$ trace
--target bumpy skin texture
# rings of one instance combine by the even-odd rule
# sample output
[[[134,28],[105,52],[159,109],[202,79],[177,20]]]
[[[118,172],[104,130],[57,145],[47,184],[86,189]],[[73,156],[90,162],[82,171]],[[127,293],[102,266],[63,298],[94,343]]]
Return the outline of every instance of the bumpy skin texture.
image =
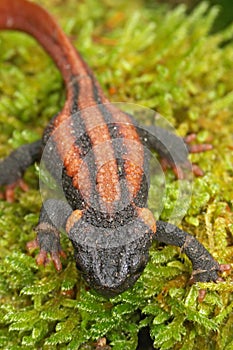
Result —
[[[93,74],[56,22],[47,12],[37,5],[24,0],[0,0],[0,29],[18,29],[35,37],[53,59],[61,72],[66,86],[67,98],[62,111],[53,117],[45,131],[42,141],[20,147],[0,163],[0,184],[12,189],[20,180],[28,166],[39,159],[43,149],[43,162],[57,182],[64,197],[45,200],[42,208],[37,229],[37,239],[29,244],[29,249],[37,246],[41,249],[36,261],[40,264],[47,264],[49,254],[57,269],[62,269],[60,257],[65,255],[60,245],[59,233],[61,229],[66,231],[73,245],[77,267],[91,286],[104,295],[110,297],[122,292],[134,284],[146,265],[152,240],[179,246],[190,259],[194,267],[193,277],[194,281],[218,281],[218,271],[224,270],[195,238],[174,226],[160,221],[156,224],[152,214],[147,208],[147,201],[149,186],[149,159],[148,148],[153,148],[172,168],[190,164],[187,158],[188,150],[192,152],[192,147],[185,148],[183,140],[167,131],[155,126],[151,129],[138,127],[132,116],[119,110],[108,102]],[[195,148],[195,152],[209,149],[201,146]]]
[[[87,235],[95,235],[96,227],[89,225],[85,222],[77,224],[69,233],[69,237],[73,244],[75,251],[75,256],[77,268],[83,272],[88,283],[97,291],[107,297],[112,297],[124,291],[134,284],[145,267],[149,257],[149,250],[151,243],[153,234],[143,223],[136,219],[135,222],[130,223],[124,227],[120,226],[114,230],[108,231],[107,245],[96,246],[87,240],[80,242],[80,237],[76,237],[79,231],[79,227],[86,231]],[[132,237],[132,241],[125,242],[122,239],[122,230],[125,234],[132,233],[133,228],[138,231],[136,238]],[[102,238],[106,237],[106,230],[101,230]]]
[[[197,241],[194,237],[184,231],[173,225],[162,221],[157,221],[157,229],[156,238],[157,240],[167,244],[174,244],[173,242],[175,241],[177,246],[181,248],[182,252],[186,254],[192,262],[193,268],[193,272],[192,274],[194,282],[200,281],[201,282],[215,281],[216,282],[219,278],[218,273],[221,269],[220,270],[220,266],[206,250],[201,243]]]
[[[42,149],[42,144],[41,140],[40,140],[33,143],[21,146],[10,154],[7,158],[0,162],[0,186],[12,184],[22,177],[26,169],[36,161],[40,160]]]

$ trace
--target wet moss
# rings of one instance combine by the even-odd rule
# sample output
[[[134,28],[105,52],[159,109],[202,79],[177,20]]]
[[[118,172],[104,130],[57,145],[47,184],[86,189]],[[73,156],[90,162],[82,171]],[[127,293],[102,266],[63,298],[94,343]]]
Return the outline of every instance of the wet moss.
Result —
[[[43,0],[42,4],[54,14],[94,72],[111,101],[137,103],[156,110],[170,121],[181,136],[195,132],[198,142],[211,142],[214,147],[213,151],[191,155],[190,159],[204,169],[205,175],[192,181],[192,198],[187,212],[180,225],[198,238],[221,263],[232,263],[233,248],[233,197],[232,182],[233,144],[232,140],[233,126],[233,82],[232,77],[233,63],[232,26],[221,32],[210,34],[211,29],[217,15],[217,9],[203,2],[188,16],[183,4],[171,10],[161,5],[148,7],[146,2],[121,2],[88,0],[78,3],[74,0],[59,1]],[[45,268],[36,266],[33,255],[29,255],[25,249],[26,243],[34,237],[33,228],[37,224],[41,202],[37,177],[37,167],[32,166],[24,176],[30,187],[30,192],[24,193],[17,189],[15,203],[0,202],[0,303],[0,346],[4,349],[75,349],[96,348],[96,339],[106,337],[112,349],[136,349],[139,329],[148,326],[156,349],[198,349],[201,342],[203,349],[230,349],[233,343],[232,320],[232,310],[233,306],[231,276],[227,276],[225,283],[204,285],[208,292],[203,303],[197,304],[198,289],[203,285],[188,286],[191,269],[190,262],[174,247],[152,247],[150,262],[139,280],[132,289],[113,299],[106,300],[89,289],[75,269],[71,246],[64,234],[62,243],[68,255],[62,272],[58,274],[50,264]],[[62,107],[65,97],[64,88],[60,74],[52,62],[34,40],[21,33],[0,32],[0,156],[4,157],[10,150],[40,137],[47,122]],[[173,174],[169,170],[166,176],[167,190],[161,217],[168,221],[177,197],[178,184]],[[157,180],[152,178],[152,194]]]

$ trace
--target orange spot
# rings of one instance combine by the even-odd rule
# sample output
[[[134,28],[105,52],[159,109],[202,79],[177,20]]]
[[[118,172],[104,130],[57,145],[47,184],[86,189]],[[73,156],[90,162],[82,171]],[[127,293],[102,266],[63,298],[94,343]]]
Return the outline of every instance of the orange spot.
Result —
[[[83,214],[83,211],[81,210],[76,210],[74,211],[73,211],[71,215],[69,217],[66,224],[66,232],[68,232],[69,233],[73,226],[74,226],[76,222],[80,220]]]
[[[156,222],[154,217],[151,211],[147,208],[137,208],[138,215],[143,221],[150,229],[154,233],[156,233]]]

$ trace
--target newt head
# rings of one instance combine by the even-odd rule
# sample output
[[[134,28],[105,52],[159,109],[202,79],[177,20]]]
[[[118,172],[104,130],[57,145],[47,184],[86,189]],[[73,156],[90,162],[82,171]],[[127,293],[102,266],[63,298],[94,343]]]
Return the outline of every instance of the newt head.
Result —
[[[74,248],[77,268],[81,271],[88,284],[98,292],[107,297],[112,297],[117,295],[132,286],[140,276],[148,261],[149,257],[149,249],[151,244],[153,233],[139,216],[133,217],[124,224],[112,221],[107,227],[106,221],[103,228],[103,222],[98,226],[88,220],[84,213],[82,216],[78,210],[73,212],[68,220],[66,228],[70,239]]]

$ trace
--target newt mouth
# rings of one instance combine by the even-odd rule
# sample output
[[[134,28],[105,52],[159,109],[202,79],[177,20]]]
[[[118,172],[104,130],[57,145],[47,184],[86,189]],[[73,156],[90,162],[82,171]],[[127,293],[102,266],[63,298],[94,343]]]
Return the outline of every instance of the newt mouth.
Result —
[[[95,289],[96,292],[107,298],[111,298],[116,296],[122,293],[131,287],[132,287],[139,277],[140,277],[141,273],[137,272],[135,272],[135,273],[126,278],[123,283],[120,283],[110,286],[106,284],[104,285],[98,285],[94,283],[90,283],[91,287]]]

